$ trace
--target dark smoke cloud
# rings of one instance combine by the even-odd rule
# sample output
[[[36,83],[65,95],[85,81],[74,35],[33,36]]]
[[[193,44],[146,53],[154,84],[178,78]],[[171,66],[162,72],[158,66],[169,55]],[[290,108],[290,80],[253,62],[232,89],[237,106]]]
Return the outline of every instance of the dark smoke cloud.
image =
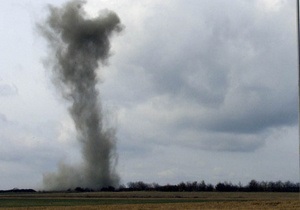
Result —
[[[38,25],[38,29],[48,42],[51,54],[48,61],[54,73],[54,80],[57,87],[62,93],[63,97],[72,103],[69,111],[74,121],[77,132],[77,137],[82,146],[82,150],[83,164],[75,167],[63,163],[59,164],[59,171],[56,173],[51,173],[44,175],[44,184],[46,189],[57,190],[77,187],[77,186],[95,189],[108,186],[115,186],[119,183],[119,178],[115,170],[115,165],[117,160],[116,153],[116,141],[113,129],[105,129],[103,125],[103,115],[96,87],[97,81],[97,70],[99,66],[99,61],[105,64],[109,56],[110,45],[109,38],[113,32],[119,32],[123,29],[120,24],[120,20],[114,12],[106,10],[101,12],[98,17],[89,20],[82,8],[85,1],[76,0],[65,4],[63,7],[59,8],[49,5],[50,14],[44,23]]]

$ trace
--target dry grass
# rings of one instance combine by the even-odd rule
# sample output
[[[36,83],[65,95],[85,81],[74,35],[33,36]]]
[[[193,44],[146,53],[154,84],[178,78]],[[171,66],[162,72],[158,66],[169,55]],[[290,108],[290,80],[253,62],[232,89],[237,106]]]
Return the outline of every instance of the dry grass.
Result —
[[[299,193],[229,193],[207,192],[98,192],[96,193],[49,193],[27,194],[14,194],[0,195],[0,202],[6,199],[45,199],[49,200],[62,199],[74,199],[74,201],[80,201],[81,199],[85,202],[76,205],[54,206],[50,205],[42,206],[32,206],[14,207],[8,208],[7,206],[0,209],[15,210],[52,210],[56,209],[61,210],[78,210],[82,209],[89,210],[102,209],[107,210],[118,209],[127,210],[131,209],[135,210],[144,209],[161,209],[165,210],[182,209],[259,209],[300,209]],[[102,204],[91,204],[87,202],[98,200],[117,201],[116,203],[112,202],[110,205]],[[130,204],[131,200],[136,204]],[[128,201],[129,203],[123,203],[123,201]],[[118,201],[122,201],[122,203],[118,203]]]
[[[300,209],[300,202],[298,201],[255,201],[247,201],[243,202],[212,202],[190,203],[180,203],[158,204],[135,204],[113,205],[89,206],[80,206],[58,207],[60,206],[54,207],[33,207],[11,208],[5,208],[8,210],[55,210],[53,209],[62,210],[95,210],[99,209],[108,210],[120,209],[125,210],[145,210],[150,209],[148,210],[155,209],[171,210],[192,209],[199,209],[203,210],[210,209],[210,210],[217,209],[231,209],[235,210],[246,209],[264,209],[268,210],[279,209],[286,209],[284,210],[293,209]]]

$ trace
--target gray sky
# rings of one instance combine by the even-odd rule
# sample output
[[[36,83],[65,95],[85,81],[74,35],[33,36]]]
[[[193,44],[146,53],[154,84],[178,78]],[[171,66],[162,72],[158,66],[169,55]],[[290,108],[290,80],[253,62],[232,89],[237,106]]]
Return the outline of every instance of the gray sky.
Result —
[[[251,179],[271,181],[282,180],[298,181],[297,43],[296,38],[296,1],[282,0],[165,0],[129,0],[125,1],[109,0],[88,0],[85,9],[90,16],[96,16],[101,9],[115,10],[125,27],[122,33],[113,37],[111,43],[112,55],[107,66],[102,66],[98,71],[101,82],[98,86],[106,115],[106,124],[117,129],[117,147],[119,158],[117,169],[124,184],[130,181],[156,182],[160,184],[176,184],[182,181],[206,181],[214,184],[220,181],[248,183]],[[1,2],[0,12],[1,46],[0,59],[0,189],[21,188],[34,188],[39,189],[42,185],[43,174],[56,171],[58,163],[63,161],[72,165],[81,161],[80,148],[76,138],[75,128],[67,110],[69,103],[63,100],[51,81],[51,73],[42,65],[47,53],[46,43],[35,30],[35,23],[43,20],[47,14],[46,5],[50,3],[58,6],[65,2],[61,0],[38,1],[30,0],[12,0]]]

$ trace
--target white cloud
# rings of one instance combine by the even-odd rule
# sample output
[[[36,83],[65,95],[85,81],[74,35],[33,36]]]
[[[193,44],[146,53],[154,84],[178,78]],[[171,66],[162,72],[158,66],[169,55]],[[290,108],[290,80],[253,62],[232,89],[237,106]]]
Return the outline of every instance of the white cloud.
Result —
[[[267,11],[270,12],[276,12],[280,10],[284,5],[285,3],[286,5],[286,0],[258,0],[257,2],[257,6],[258,8],[262,8]]]
[[[13,84],[7,84],[6,82],[6,84],[0,80],[0,96],[13,96],[18,94],[18,92],[17,87]]]

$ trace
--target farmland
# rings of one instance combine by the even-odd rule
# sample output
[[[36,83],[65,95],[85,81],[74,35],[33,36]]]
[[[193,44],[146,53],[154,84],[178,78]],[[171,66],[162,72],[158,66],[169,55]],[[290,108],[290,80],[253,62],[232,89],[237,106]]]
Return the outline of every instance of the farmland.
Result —
[[[56,209],[63,209],[67,210],[72,209],[85,209],[89,210],[96,209],[178,209],[262,209],[300,209],[299,193],[295,193],[247,192],[233,192],[229,193],[225,192],[148,192],[141,191],[143,192],[95,192],[73,193],[40,193],[6,193],[0,194],[0,209],[19,209],[17,210],[30,209],[34,210],[41,209],[49,210]]]

